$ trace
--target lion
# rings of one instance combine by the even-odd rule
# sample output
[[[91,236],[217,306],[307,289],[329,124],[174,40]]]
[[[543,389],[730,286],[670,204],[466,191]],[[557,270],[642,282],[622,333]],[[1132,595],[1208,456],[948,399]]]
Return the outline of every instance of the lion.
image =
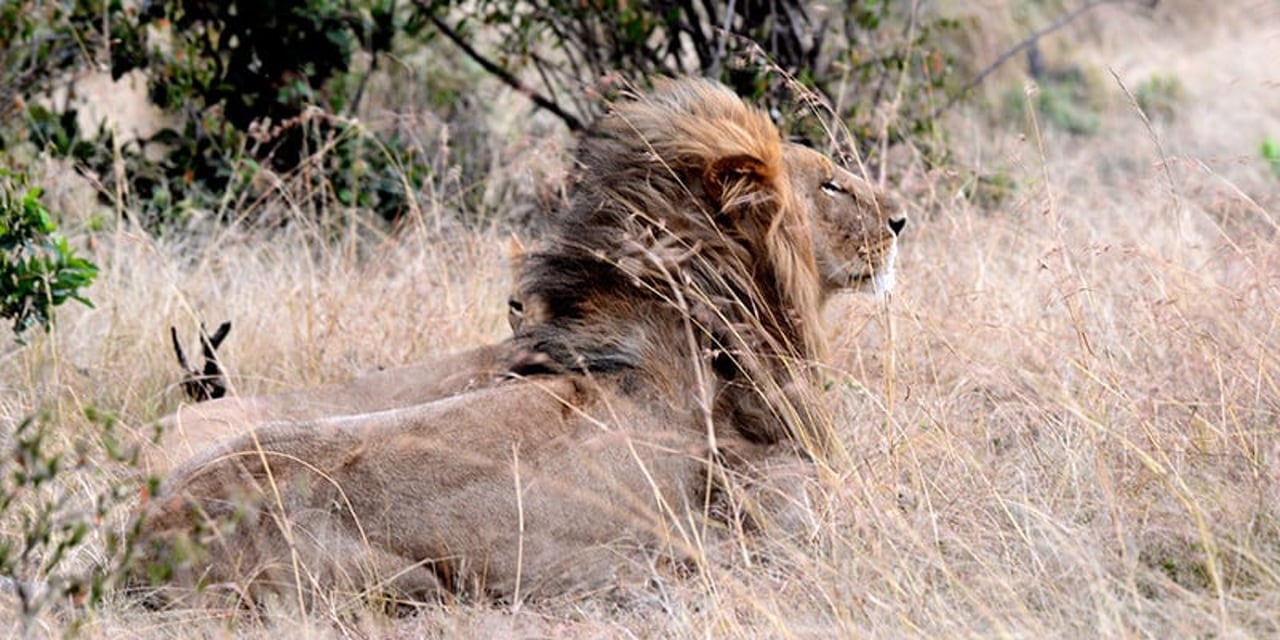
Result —
[[[664,82],[651,94],[619,105],[593,126],[577,152],[585,177],[548,240],[521,260],[516,292],[526,314],[511,338],[481,355],[486,382],[442,382],[433,401],[385,410],[259,425],[198,455],[166,476],[144,512],[139,576],[169,576],[158,597],[225,593],[214,586],[233,585],[228,596],[253,603],[279,597],[308,607],[327,594],[349,593],[411,603],[461,591],[514,601],[614,585],[641,552],[690,559],[717,525],[710,503],[723,469],[748,469],[777,449],[824,440],[816,424],[794,419],[776,403],[793,396],[773,393],[805,383],[804,366],[823,354],[818,314],[826,295],[857,282],[886,282],[901,221],[889,215],[852,256],[827,263],[839,286],[824,281],[816,255],[835,246],[813,243],[814,211],[870,195],[839,175],[829,159],[789,168],[801,152],[785,145],[769,118],[720,85],[696,78]],[[737,422],[743,406],[770,416],[759,425]],[[876,227],[860,221],[850,232]]]
[[[368,373],[346,381],[264,396],[231,396],[184,406],[159,422],[157,438],[144,444],[144,467],[157,475],[219,442],[268,422],[309,420],[402,408],[437,400],[496,383],[510,373],[506,367],[515,355],[511,343],[504,342],[434,357],[418,363]],[[907,223],[900,204],[893,196],[831,161],[827,156],[799,143],[783,142],[783,163],[793,189],[809,214],[809,229],[821,285],[821,304],[843,291],[864,291],[882,295],[892,289],[897,238]],[[514,334],[547,322],[557,303],[531,291],[515,291],[508,301],[508,324]]]

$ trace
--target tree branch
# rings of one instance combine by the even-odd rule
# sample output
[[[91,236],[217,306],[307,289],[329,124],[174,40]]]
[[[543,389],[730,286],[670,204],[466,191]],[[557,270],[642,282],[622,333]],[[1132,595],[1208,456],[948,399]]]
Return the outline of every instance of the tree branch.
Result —
[[[496,77],[506,85],[529,98],[537,106],[547,110],[561,119],[571,131],[577,132],[583,130],[584,126],[578,118],[562,109],[560,105],[539,93],[524,86],[513,74],[482,55],[468,43],[452,28],[434,13],[427,0],[417,0],[417,4],[427,13],[430,20],[437,29],[487,72]]]

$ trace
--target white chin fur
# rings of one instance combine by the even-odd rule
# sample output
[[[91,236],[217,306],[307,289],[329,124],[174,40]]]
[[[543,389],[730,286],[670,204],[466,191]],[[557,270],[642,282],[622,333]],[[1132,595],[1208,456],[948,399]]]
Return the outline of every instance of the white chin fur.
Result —
[[[873,275],[872,287],[875,298],[879,301],[884,301],[892,291],[895,283],[895,266],[897,249],[895,243],[889,250],[883,262],[882,269]]]

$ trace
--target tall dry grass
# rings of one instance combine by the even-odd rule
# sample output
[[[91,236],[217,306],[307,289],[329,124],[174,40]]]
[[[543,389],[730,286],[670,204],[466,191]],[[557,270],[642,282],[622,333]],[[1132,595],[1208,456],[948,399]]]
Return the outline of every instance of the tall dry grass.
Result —
[[[1176,4],[1154,20],[1119,11],[1094,20],[1088,46],[1059,46],[1073,61],[1098,71],[1106,81],[1100,131],[1075,138],[1038,119],[994,123],[975,113],[953,118],[949,137],[964,166],[1009,177],[1014,185],[1002,202],[979,205],[964,196],[969,174],[906,169],[902,187],[916,208],[901,250],[899,287],[886,306],[858,297],[836,300],[826,314],[834,345],[831,398],[856,461],[813,488],[812,537],[762,541],[767,559],[713,565],[690,577],[657,571],[647,588],[522,606],[443,604],[399,620],[368,612],[268,613],[265,620],[227,620],[225,611],[146,612],[118,597],[88,616],[91,636],[172,637],[239,635],[442,637],[1266,637],[1280,634],[1280,180],[1256,155],[1262,136],[1280,136],[1280,32],[1274,4]],[[422,223],[390,236],[366,230],[334,245],[303,225],[264,235],[219,228],[196,240],[156,239],[123,226],[98,240],[94,255],[105,271],[91,293],[97,309],[66,309],[54,334],[0,357],[0,423],[8,425],[43,407],[68,435],[94,428],[81,414],[86,405],[112,410],[139,431],[176,404],[178,375],[165,334],[175,324],[193,341],[196,319],[236,322],[225,352],[238,392],[257,393],[331,380],[500,337],[507,284],[505,237],[441,227],[429,210]],[[1177,77],[1185,89],[1172,118],[1145,122],[1127,95],[1156,72]],[[127,476],[124,467],[80,471],[68,492]],[[70,614],[50,612],[37,619],[36,632],[57,633]],[[77,562],[94,562],[92,544]]]

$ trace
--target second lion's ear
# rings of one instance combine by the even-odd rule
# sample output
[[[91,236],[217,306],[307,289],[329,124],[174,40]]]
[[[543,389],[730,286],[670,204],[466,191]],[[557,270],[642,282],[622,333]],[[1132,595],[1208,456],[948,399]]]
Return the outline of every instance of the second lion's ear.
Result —
[[[705,170],[703,177],[704,188],[711,199],[720,204],[722,208],[733,208],[733,204],[725,201],[729,199],[738,199],[746,197],[769,184],[773,176],[767,165],[754,156],[743,154],[721,158],[715,161]]]

